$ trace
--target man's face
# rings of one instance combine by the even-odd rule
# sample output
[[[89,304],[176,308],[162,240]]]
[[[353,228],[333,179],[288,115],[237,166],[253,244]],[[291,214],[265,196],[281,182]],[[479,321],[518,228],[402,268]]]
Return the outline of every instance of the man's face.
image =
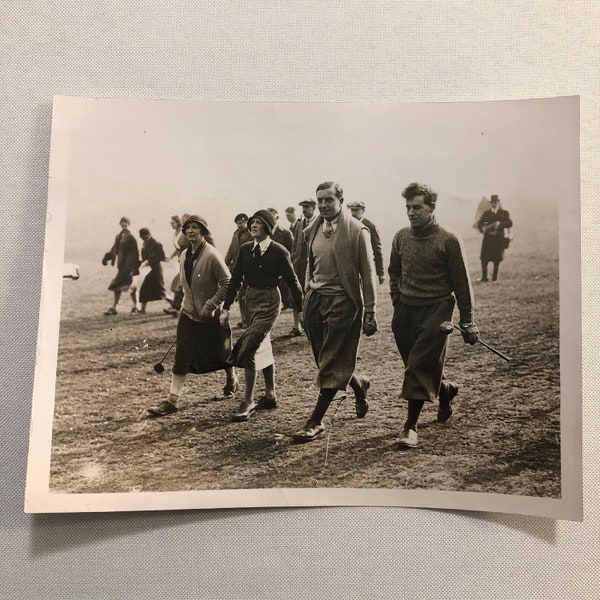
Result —
[[[303,215],[308,220],[312,219],[316,209],[316,206],[311,204],[304,204],[306,205],[302,205],[302,209]]]
[[[419,227],[425,225],[431,218],[431,216],[435,208],[435,204],[426,205],[424,201],[424,195],[416,196],[409,200],[406,200],[406,208],[408,217],[412,227]]]
[[[242,231],[243,230],[247,228],[247,221],[244,220],[244,219],[240,219],[235,222],[238,230]]]
[[[120,225],[123,230],[127,229],[129,225],[127,222],[127,221],[122,220],[124,221],[120,221]]]
[[[288,221],[292,224],[296,222],[296,216],[294,212],[286,212],[286,217]]]
[[[350,209],[353,217],[359,220],[361,220],[364,214],[365,210],[366,209],[359,207],[351,207]]]
[[[499,204],[499,199],[492,199],[491,201],[491,205],[494,210],[495,210],[498,208]]]
[[[335,191],[332,187],[324,190],[319,190],[317,193],[317,206],[321,215],[325,220],[330,221],[334,219],[341,211],[342,201],[335,196]]]

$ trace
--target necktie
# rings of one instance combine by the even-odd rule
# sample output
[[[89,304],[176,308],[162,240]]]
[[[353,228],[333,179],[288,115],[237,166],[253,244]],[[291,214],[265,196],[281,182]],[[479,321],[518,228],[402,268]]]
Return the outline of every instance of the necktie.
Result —
[[[324,236],[329,239],[332,235],[334,231],[332,225],[330,221],[326,221],[325,223]]]
[[[260,258],[261,256],[260,246],[257,244],[254,248],[253,252],[254,256],[254,258]]]

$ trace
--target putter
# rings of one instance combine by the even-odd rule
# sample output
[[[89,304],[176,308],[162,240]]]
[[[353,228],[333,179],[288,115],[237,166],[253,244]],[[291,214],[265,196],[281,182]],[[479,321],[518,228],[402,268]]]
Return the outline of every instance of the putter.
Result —
[[[440,324],[439,329],[440,333],[444,335],[448,335],[452,333],[453,329],[461,331],[460,327],[454,324],[449,321],[447,321]],[[477,341],[479,343],[500,357],[505,361],[510,362],[510,358],[504,354],[494,348],[479,338]]]
[[[163,362],[166,358],[172,349],[176,342],[176,340],[174,340],[165,354],[159,362],[155,364],[153,368],[156,373],[163,373],[165,369],[164,370]]]

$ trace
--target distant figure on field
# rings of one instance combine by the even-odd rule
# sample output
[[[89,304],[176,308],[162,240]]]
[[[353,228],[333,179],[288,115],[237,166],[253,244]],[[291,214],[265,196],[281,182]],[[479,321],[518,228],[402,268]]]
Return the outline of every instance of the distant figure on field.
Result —
[[[141,253],[142,262],[140,268],[150,266],[150,271],[145,277],[141,285],[139,292],[139,299],[141,306],[139,313],[145,313],[147,303],[151,301],[163,300],[165,297],[165,291],[162,267],[162,263],[166,258],[162,244],[155,240],[147,228],[143,228],[138,231],[143,243]]]
[[[308,265],[306,277],[306,291],[303,303],[304,324],[318,370],[317,381],[319,392],[315,407],[304,427],[293,434],[295,442],[310,442],[325,430],[322,421],[338,390],[345,390],[349,384],[355,395],[355,410],[357,418],[364,418],[368,411],[367,393],[370,386],[369,379],[355,372],[361,329],[368,337],[378,330],[375,316],[376,296],[376,283],[369,229],[352,217],[343,208],[343,191],[339,184],[327,180],[315,189],[320,216],[304,231],[308,252]]]
[[[179,259],[182,252],[188,247],[189,243],[181,228],[182,224],[181,218],[177,215],[172,215],[170,223],[174,231],[172,237],[174,249],[168,259],[177,261],[177,272],[172,281],[170,287],[171,292],[173,292],[173,299],[170,303],[170,308],[165,308],[164,312],[173,316],[178,316],[183,298],[183,287],[181,281],[179,270]]]
[[[294,235],[294,229],[297,224],[299,220],[296,214],[296,207],[290,206],[285,209],[285,216],[289,223],[289,228]]]
[[[385,281],[385,274],[382,247],[379,230],[374,223],[368,219],[364,217],[365,209],[365,203],[361,201],[353,201],[347,205],[351,212],[353,217],[364,224],[369,229],[371,236],[371,244],[373,251],[374,260],[376,272],[378,278],[379,284],[383,284]]]
[[[188,248],[182,252],[180,266],[180,275],[184,292],[182,307],[177,326],[176,349],[169,394],[166,400],[147,410],[150,417],[160,417],[176,412],[179,408],[180,397],[188,373],[200,374],[225,369],[228,378],[223,392],[225,398],[234,398],[238,388],[238,381],[234,369],[227,360],[231,351],[231,329],[219,323],[220,311],[230,277],[230,274],[220,253],[205,240],[209,233],[206,221],[202,217],[195,215],[186,216],[181,227],[189,242]]]
[[[403,192],[410,226],[399,230],[393,238],[389,268],[390,294],[394,308],[392,329],[405,369],[401,395],[408,403],[407,416],[399,442],[400,446],[409,448],[418,446],[417,422],[425,402],[439,401],[437,420],[445,423],[452,414],[452,401],[458,392],[458,387],[443,376],[449,336],[440,333],[439,324],[452,320],[455,303],[458,303],[461,332],[465,343],[476,344],[479,332],[473,320],[473,295],[462,242],[459,237],[440,226],[434,217],[437,195],[426,185],[412,183]]]
[[[482,275],[479,281],[484,282],[488,282],[488,263],[492,262],[493,266],[492,281],[498,280],[499,264],[503,259],[505,250],[508,246],[509,240],[506,230],[511,228],[513,224],[510,218],[509,212],[499,207],[500,202],[498,195],[492,195],[490,200],[491,208],[483,212],[478,223],[478,229],[483,235],[480,258],[481,262]]]
[[[243,244],[253,240],[248,227],[248,216],[244,213],[240,213],[235,216],[234,221],[236,225],[236,229],[233,234],[231,242],[225,256],[225,261],[229,270],[232,272],[239,254],[240,248]],[[242,329],[247,327],[246,308],[246,299],[247,285],[244,280],[236,298],[239,304],[241,319],[237,326]]]
[[[122,292],[130,290],[133,280],[133,276],[138,273],[139,257],[138,245],[135,238],[128,229],[130,225],[130,220],[126,217],[122,217],[119,222],[122,230],[116,237],[113,246],[104,256],[101,263],[105,266],[109,263],[114,266],[116,261],[118,271],[115,277],[111,282],[108,289],[113,291],[113,305],[103,313],[106,315],[117,315],[117,306]],[[134,289],[131,293],[133,304],[131,312],[137,312],[137,303],[136,292]]]

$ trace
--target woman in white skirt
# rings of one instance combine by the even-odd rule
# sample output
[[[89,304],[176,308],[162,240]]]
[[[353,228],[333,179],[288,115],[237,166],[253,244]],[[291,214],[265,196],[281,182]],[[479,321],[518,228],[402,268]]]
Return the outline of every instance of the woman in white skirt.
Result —
[[[249,219],[249,228],[253,239],[241,246],[227,291],[220,319],[223,325],[229,321],[229,310],[243,281],[247,282],[246,309],[248,327],[241,335],[234,346],[231,357],[233,365],[244,368],[245,376],[245,395],[237,413],[233,417],[233,421],[245,421],[258,409],[272,409],[277,407],[274,361],[270,336],[271,329],[280,313],[281,298],[278,286],[280,279],[285,280],[292,294],[297,311],[301,312],[302,290],[292,265],[290,255],[286,248],[275,242],[270,237],[276,222],[272,214],[266,210],[259,210]],[[257,371],[262,371],[265,383],[265,393],[257,402],[253,401]]]

